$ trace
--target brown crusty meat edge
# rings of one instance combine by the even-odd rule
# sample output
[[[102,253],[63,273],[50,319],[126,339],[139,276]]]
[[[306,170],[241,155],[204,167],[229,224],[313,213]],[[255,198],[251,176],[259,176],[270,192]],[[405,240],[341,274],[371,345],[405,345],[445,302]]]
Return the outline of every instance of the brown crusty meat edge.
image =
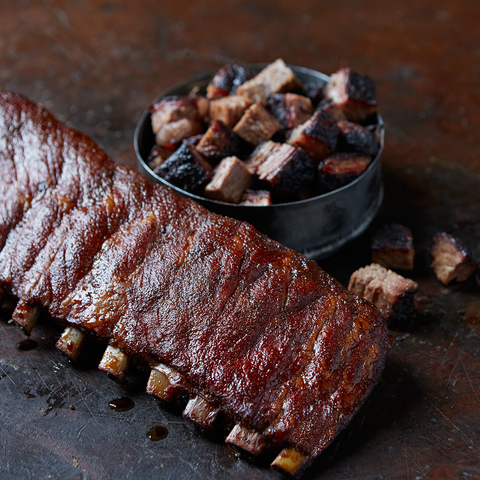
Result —
[[[375,306],[346,290],[312,261],[270,239],[246,223],[213,214],[191,200],[182,198],[163,186],[151,184],[133,169],[115,164],[92,140],[56,121],[46,110],[16,93],[0,92],[0,292],[19,298],[13,317],[28,334],[42,309],[67,326],[56,346],[74,358],[86,334],[94,334],[110,342],[99,367],[123,379],[130,360],[150,365],[151,373],[147,390],[167,401],[188,400],[183,414],[205,428],[230,425],[227,442],[250,453],[279,452],[271,467],[298,477],[350,421],[380,378],[389,344],[387,330]]]

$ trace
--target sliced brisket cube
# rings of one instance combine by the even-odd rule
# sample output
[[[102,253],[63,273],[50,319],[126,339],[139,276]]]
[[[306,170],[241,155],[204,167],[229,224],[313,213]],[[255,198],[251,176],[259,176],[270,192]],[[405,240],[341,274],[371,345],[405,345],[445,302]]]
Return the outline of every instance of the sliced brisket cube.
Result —
[[[239,85],[254,77],[256,73],[250,69],[235,64],[233,65],[228,65],[218,71],[207,87],[207,99],[214,99],[230,95],[234,95]]]
[[[197,145],[197,149],[210,164],[215,165],[223,158],[234,155],[238,155],[241,149],[241,139],[228,127],[220,120],[215,120],[210,126]]]
[[[386,268],[406,270],[413,269],[414,265],[414,259],[415,251],[413,245],[413,239],[411,231],[409,228],[399,224],[384,224],[378,229],[373,238],[372,243],[372,262],[381,265]]]
[[[276,144],[274,148],[270,151],[267,158],[257,167],[257,174],[260,181],[269,185],[269,188],[276,199],[281,200],[292,200],[298,198],[301,191],[313,182],[315,175],[315,167],[311,158],[300,149],[284,143],[285,144]]]
[[[440,281],[446,285],[454,280],[460,281],[464,281],[476,270],[477,266],[475,262],[471,259],[466,247],[461,240],[447,233],[441,232],[435,236],[433,245],[431,249],[431,254],[433,258],[432,266],[437,277]]]
[[[204,193],[208,197],[213,199],[231,203],[239,203],[242,197],[243,192],[251,186],[253,179],[246,166],[241,160],[234,156],[230,156],[223,159],[215,169],[211,181],[206,185]]]
[[[277,148],[279,144],[270,140],[257,146],[245,163],[249,171],[253,175],[257,175],[258,167],[265,161],[266,161],[273,149]]]
[[[212,168],[206,160],[197,151],[194,146],[184,142],[176,152],[154,169],[154,172],[173,185],[192,193],[197,193],[201,192],[212,176]]]
[[[326,99],[319,103],[316,109],[317,110],[323,111],[327,113],[337,122],[347,121],[347,118],[341,107],[335,103]]]
[[[313,112],[313,106],[311,100],[304,96],[292,93],[281,94],[280,92],[275,94],[272,94],[267,97],[267,107],[268,109],[281,125],[280,132],[285,135],[290,130],[307,121],[311,116]]]
[[[171,145],[167,147],[163,147],[159,145],[154,145],[151,151],[147,160],[147,164],[152,170],[159,165],[171,155],[175,152],[175,146]]]
[[[272,205],[271,192],[267,190],[247,190],[242,196],[240,204],[248,206],[267,206]]]
[[[215,99],[210,102],[210,121],[221,120],[226,125],[230,127],[235,126],[242,116],[247,108],[251,106],[252,102],[248,99],[238,95],[228,96]]]
[[[159,102],[152,106],[151,113],[152,130],[155,135],[156,143],[162,146],[172,144],[176,144],[185,138],[197,134],[202,133],[202,119],[199,113],[197,97],[175,96],[170,96],[164,98]]]
[[[348,68],[342,68],[336,73],[332,75],[330,80],[325,89],[325,93],[326,97],[340,106],[349,120],[354,121],[361,121],[377,111],[377,105],[375,95],[375,85],[372,79],[367,75],[357,73]]]
[[[408,319],[413,314],[414,297],[418,289],[418,284],[412,280],[404,277],[377,264],[372,264],[354,272],[350,279],[348,289],[358,296],[370,301],[379,309],[383,316],[390,326],[398,322],[402,322]]]
[[[324,94],[325,87],[325,83],[313,82],[308,82],[303,84],[302,91],[303,89],[303,95],[309,98],[313,105],[318,105],[324,98],[325,92]]]
[[[257,103],[250,106],[245,112],[240,120],[233,129],[236,134],[252,145],[258,145],[263,142],[270,139],[280,128],[280,124],[273,115],[271,115],[261,103]]]
[[[345,151],[362,153],[374,157],[376,156],[379,150],[379,139],[377,126],[372,126],[364,127],[356,123],[345,121],[343,121],[338,123],[341,133],[339,137],[339,144],[338,148]]]
[[[332,155],[319,165],[318,170],[318,179],[320,186],[329,190],[333,190],[341,187],[351,182],[364,172],[371,162],[371,158],[360,154],[339,152]]]
[[[301,148],[317,162],[331,154],[336,149],[340,132],[338,125],[331,115],[325,112],[317,110],[309,120],[302,125],[300,125],[293,130],[286,142],[292,145]]]
[[[236,93],[250,99],[253,102],[260,102],[265,103],[267,95],[273,93],[284,93],[302,87],[300,80],[296,77],[294,72],[288,67],[282,59],[278,59],[266,67],[253,78],[238,87]]]

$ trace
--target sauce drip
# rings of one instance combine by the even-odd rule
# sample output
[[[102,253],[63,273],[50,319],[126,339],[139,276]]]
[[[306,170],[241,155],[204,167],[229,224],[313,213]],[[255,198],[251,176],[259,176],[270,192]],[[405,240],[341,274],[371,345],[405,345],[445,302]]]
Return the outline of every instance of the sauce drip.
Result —
[[[115,399],[110,401],[108,405],[110,409],[111,409],[118,412],[122,412],[127,411],[133,408],[134,404],[133,400],[127,397],[120,397],[122,398]]]
[[[149,437],[151,441],[158,441],[166,438],[168,434],[168,429],[162,426],[153,426],[147,433],[147,437]]]
[[[32,350],[38,346],[38,343],[34,340],[30,339],[26,339],[21,341],[16,345],[18,349],[24,351],[28,351]]]

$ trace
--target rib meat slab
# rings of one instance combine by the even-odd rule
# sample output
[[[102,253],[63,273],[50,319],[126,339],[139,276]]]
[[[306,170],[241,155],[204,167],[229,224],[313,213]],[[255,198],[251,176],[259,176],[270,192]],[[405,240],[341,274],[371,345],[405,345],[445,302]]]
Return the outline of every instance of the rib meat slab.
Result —
[[[299,477],[355,414],[380,378],[389,344],[386,327],[374,305],[353,295],[310,260],[264,236],[247,223],[217,215],[161,186],[150,183],[134,170],[116,164],[87,137],[56,121],[46,110],[16,93],[0,93],[0,288],[19,299],[17,308],[42,307],[56,320],[108,340],[130,358],[151,366],[162,364],[181,379],[190,400],[185,414],[191,418],[220,418],[233,429],[226,441],[252,453],[282,450],[272,466]],[[194,410],[201,403],[205,417]]]

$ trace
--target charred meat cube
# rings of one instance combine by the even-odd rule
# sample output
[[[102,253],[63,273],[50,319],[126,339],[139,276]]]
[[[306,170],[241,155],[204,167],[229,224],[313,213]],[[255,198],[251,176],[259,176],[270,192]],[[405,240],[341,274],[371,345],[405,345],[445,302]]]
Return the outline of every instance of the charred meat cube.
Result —
[[[404,277],[377,264],[372,264],[354,272],[350,279],[348,289],[358,296],[372,302],[379,309],[383,316],[390,326],[396,323],[407,320],[413,314],[414,297],[418,289],[418,284],[412,280]]]
[[[409,228],[399,224],[385,224],[378,229],[373,238],[372,245],[372,262],[380,265],[386,268],[406,270],[413,269],[415,251],[413,247],[413,239],[411,231]]]
[[[207,99],[214,99],[230,95],[234,95],[239,85],[254,77],[255,73],[249,69],[236,64],[232,65],[228,65],[218,71],[207,87]]]
[[[464,281],[475,271],[477,267],[476,263],[472,260],[465,246],[461,240],[445,232],[441,232],[435,236],[433,245],[431,249],[431,254],[433,258],[432,266],[437,277],[442,283],[446,285],[454,280],[460,281]]]
[[[197,149],[210,164],[215,165],[223,158],[238,154],[241,149],[241,140],[235,133],[220,120],[215,120],[210,126],[197,145]]]
[[[247,108],[248,108],[253,104],[250,100],[241,96],[235,95],[220,98],[210,101],[210,121],[221,120],[226,125],[230,127],[235,126],[242,116]]]
[[[301,148],[316,161],[326,158],[329,155],[336,149],[340,130],[332,116],[325,112],[317,110],[309,120],[303,124],[295,128],[290,135],[286,142],[294,146]]]
[[[248,98],[253,102],[260,102],[264,103],[267,95],[273,93],[284,93],[293,90],[302,86],[300,81],[282,59],[277,59],[276,61],[268,65],[253,78],[239,86],[235,94]]]
[[[281,125],[280,132],[285,134],[290,130],[307,121],[311,116],[313,112],[313,108],[311,100],[304,96],[292,93],[281,94],[280,92],[275,94],[272,94],[267,97],[267,105],[268,109]]]
[[[280,200],[289,200],[298,198],[301,190],[313,182],[315,175],[315,167],[310,157],[301,150],[285,143],[283,144],[276,144],[274,148],[270,151],[267,157],[258,167],[256,172],[260,181],[268,185],[274,196]]]
[[[327,113],[337,122],[347,121],[347,118],[341,107],[335,103],[326,99],[321,102],[317,106],[316,110],[323,111]]]
[[[271,192],[267,190],[247,190],[242,196],[240,204],[248,206],[267,206],[272,205]]]
[[[167,159],[154,169],[154,172],[168,182],[182,189],[192,193],[196,193],[200,192],[210,179],[212,174],[212,168],[209,164],[196,150],[195,146],[187,144],[185,141],[178,150]]]
[[[251,174],[256,175],[259,167],[269,156],[273,149],[277,148],[279,144],[270,140],[265,142],[264,142],[257,146],[245,163],[248,169]]]
[[[345,151],[362,153],[374,157],[376,156],[379,150],[379,131],[377,126],[372,126],[364,127],[356,123],[345,121],[338,123],[341,133],[339,137],[339,149]]]
[[[243,192],[252,184],[252,177],[244,163],[234,155],[223,159],[215,169],[211,181],[206,185],[204,193],[208,197],[213,199],[231,203],[239,203],[242,197]]]
[[[197,97],[175,96],[164,97],[160,102],[153,105],[151,111],[151,115],[152,129],[156,139],[156,143],[162,146],[172,144],[176,144],[185,138],[197,134],[202,133],[202,123],[198,107]]]
[[[325,94],[327,98],[340,106],[349,120],[354,121],[361,121],[377,111],[377,105],[375,95],[375,85],[372,79],[368,75],[356,73],[349,68],[341,68],[338,72],[332,75],[330,81],[325,88]]]
[[[175,152],[175,146],[171,145],[167,147],[163,147],[158,145],[154,145],[151,151],[147,160],[147,164],[152,170],[159,165],[171,155]]]
[[[341,187],[351,182],[364,172],[371,162],[371,158],[363,155],[352,153],[345,153],[341,152],[328,157],[324,162],[319,165],[318,170],[318,178],[320,185],[328,190],[333,190]]]
[[[264,141],[268,140],[279,130],[280,125],[273,115],[271,115],[261,103],[256,103],[248,108],[240,120],[235,126],[233,130],[237,135],[252,145],[258,145]]]

